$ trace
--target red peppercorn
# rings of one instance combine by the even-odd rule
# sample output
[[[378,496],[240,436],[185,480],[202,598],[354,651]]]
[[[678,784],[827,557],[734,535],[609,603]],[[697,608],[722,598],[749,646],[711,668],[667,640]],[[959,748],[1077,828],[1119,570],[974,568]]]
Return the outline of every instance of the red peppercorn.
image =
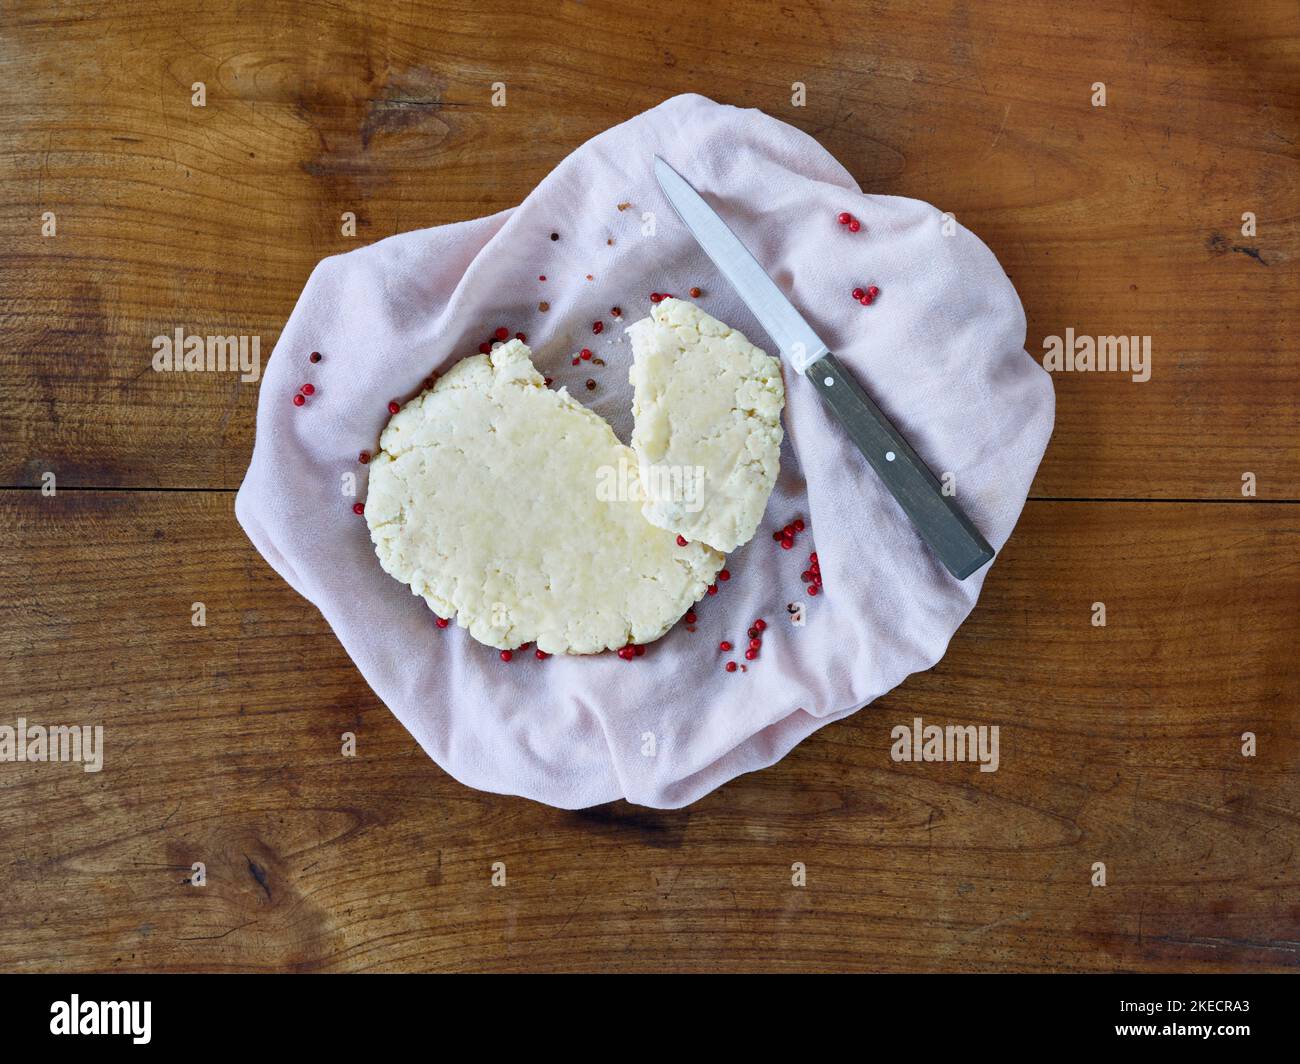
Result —
[[[449,624],[449,620],[441,617],[435,617],[435,625],[440,629],[446,629]]]
[[[731,672],[735,672],[737,669],[737,665],[735,661],[731,661],[726,663],[725,667],[726,671]]]
[[[582,348],[579,354],[579,357],[584,360],[591,360],[593,356],[592,350],[586,348]]]
[[[361,451],[358,456],[358,461],[362,464],[368,464],[371,457],[368,451]]]
[[[546,279],[546,275],[542,274],[544,275],[539,275],[538,280],[544,282]]]
[[[873,299],[879,295],[880,290],[877,286],[871,285],[867,290],[867,294]]]
[[[759,630],[757,627],[751,626],[748,630],[747,634],[748,638],[752,639],[756,638],[759,634]]]
[[[754,626],[759,632],[766,630],[767,624],[761,617],[755,621]]]
[[[509,337],[509,330],[503,326],[501,327],[497,327],[494,331],[495,338],[500,341],[506,341]]]
[[[515,335],[516,339],[522,342],[526,343],[527,339],[526,335],[522,332],[517,332]]]
[[[319,351],[312,351],[309,357],[310,362],[317,363],[321,361],[322,356]]]
[[[618,305],[611,308],[611,316],[617,318],[621,317],[621,309]]]
[[[392,414],[396,414],[400,409],[400,405],[396,400],[388,402],[388,411]]]
[[[483,354],[489,354],[491,350],[491,344],[487,341],[483,341],[478,347],[478,351]]]
[[[872,305],[874,298],[869,294],[864,294],[862,298],[858,301],[863,305],[868,306]]]
[[[683,618],[687,624],[695,624],[697,620],[697,616],[694,610],[688,610]]]
[[[805,570],[801,575],[801,580],[806,583],[811,583],[814,579],[814,575],[811,571]]]
[[[728,581],[731,576],[729,570],[725,569],[720,570],[718,574],[718,579],[722,581]]]
[[[643,656],[645,653],[645,647],[642,645],[635,645],[634,648],[634,655],[637,657]]]
[[[793,548],[794,543],[792,538],[783,537],[780,542],[782,549],[789,550]]]
[[[797,519],[793,522],[793,526],[796,532],[801,532],[806,528],[805,522],[801,519]]]
[[[809,595],[814,596],[818,594],[819,589],[819,585],[815,584],[811,584],[807,589]]]
[[[811,552],[809,558],[810,563],[815,566],[818,562],[818,556],[816,552]]]
[[[854,288],[852,291],[852,298],[855,300],[861,300],[865,294],[863,289],[859,288]]]
[[[294,405],[300,407],[304,405],[306,401],[304,396],[300,394],[295,394],[292,401]]]
[[[792,538],[796,532],[793,524],[788,524],[782,528],[782,534],[783,538]]]
[[[848,212],[842,212],[837,215],[837,222],[842,225],[846,225],[851,221],[852,217]]]
[[[314,385],[307,383],[300,388],[303,395],[308,396],[313,395],[315,390]]]
[[[756,649],[751,648],[746,650],[744,655],[747,660],[756,660],[758,653]]]
[[[850,232],[857,232],[860,230],[861,226],[860,222],[855,218],[851,218],[847,226]]]
[[[749,648],[756,651],[761,648],[761,639],[755,637],[750,640],[749,644]]]
[[[604,325],[602,321],[595,321],[592,326],[592,333],[598,335],[603,332]]]
[[[652,292],[650,296],[650,301],[655,304],[659,303],[663,297],[660,293]]]
[[[548,387],[553,383],[553,378],[548,376],[544,378],[544,385]]]
[[[629,645],[618,649],[616,653],[618,657],[624,660],[631,660],[634,656],[635,652],[633,647]]]
[[[510,662],[513,657],[513,653],[510,649],[500,651],[500,660],[503,662]]]
[[[779,530],[774,532],[772,537],[774,541],[780,541],[783,537],[783,533]]]
[[[588,378],[585,383],[587,390],[593,390],[597,387],[597,383],[594,379]]]
[[[544,660],[550,656],[547,652],[542,651],[541,649],[537,649],[534,654],[535,658],[540,661],[540,660]]]
[[[688,541],[681,535],[679,533],[676,538],[676,544],[680,547],[684,547],[688,545]]]
[[[575,366],[580,365],[580,359],[577,355],[572,358],[571,364]]]
[[[692,298],[699,298],[702,294],[702,290],[698,287],[693,287],[688,291]]]
[[[731,642],[725,640],[720,642],[719,649],[724,652],[727,652],[733,649],[733,646]]]
[[[364,503],[358,502],[353,504],[352,511],[357,515],[364,515]]]
[[[707,591],[707,595],[716,595],[718,590],[717,583],[708,586]]]

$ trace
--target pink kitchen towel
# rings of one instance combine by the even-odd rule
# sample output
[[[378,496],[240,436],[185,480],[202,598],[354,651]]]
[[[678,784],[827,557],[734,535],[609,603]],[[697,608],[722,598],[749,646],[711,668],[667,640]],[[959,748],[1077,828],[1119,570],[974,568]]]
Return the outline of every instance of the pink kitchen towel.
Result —
[[[382,571],[354,503],[365,498],[366,470],[357,453],[375,450],[391,402],[418,394],[423,379],[476,351],[498,326],[526,334],[539,370],[608,420],[625,443],[631,430],[630,343],[623,330],[650,310],[649,293],[700,290],[699,305],[775,354],[772,343],[682,226],[656,185],[651,164],[659,153],[712,204],[939,477],[997,550],[1010,536],[1051,432],[1055,404],[1049,376],[1024,350],[1025,318],[1013,286],[986,245],[939,210],[919,200],[869,194],[811,137],[764,113],[679,95],[589,141],[563,160],[518,207],[489,217],[407,233],[323,261],[314,269],[268,363],[261,387],[254,454],[236,502],[237,517],[259,551],[294,589],[318,607],[374,691],[440,766],[466,785],[573,809],[617,799],[659,808],[683,807],[738,775],[773,764],[813,731],[859,709],[939,659],[978,596],[987,569],[960,583],[943,570],[808,383],[787,365],[781,475],[756,538],[727,558],[732,577],[640,658],[517,655],[509,664],[454,625],[441,631],[423,601]],[[737,672],[725,672],[719,641],[740,644],[757,617],[767,622],[761,656]],[[771,534],[799,517],[807,524],[792,550],[782,550]],[[825,585],[813,596],[801,578],[816,550]],[[849,298],[852,289],[873,285],[881,292],[869,308]],[[570,363],[583,346],[606,364]],[[292,398],[308,380],[316,391],[301,407]],[[847,210],[862,223],[855,233],[836,219]]]

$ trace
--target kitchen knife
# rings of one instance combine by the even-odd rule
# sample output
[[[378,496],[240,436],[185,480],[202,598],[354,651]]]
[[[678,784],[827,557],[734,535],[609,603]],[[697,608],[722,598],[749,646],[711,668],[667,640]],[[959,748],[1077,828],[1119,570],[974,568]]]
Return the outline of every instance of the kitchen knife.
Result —
[[[994,551],[953,499],[944,495],[938,480],[858,383],[853,379],[740,241],[696,190],[658,155],[653,166],[661,189],[697,242],[744,301],[787,360],[812,383],[933,552],[956,579],[964,580],[992,560]]]

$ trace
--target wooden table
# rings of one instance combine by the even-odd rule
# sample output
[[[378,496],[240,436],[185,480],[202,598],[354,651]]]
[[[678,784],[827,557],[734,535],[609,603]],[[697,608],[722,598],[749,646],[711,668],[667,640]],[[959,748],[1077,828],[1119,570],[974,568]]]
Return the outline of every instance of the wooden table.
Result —
[[[123,0],[110,5],[14,3],[0,17],[0,298],[4,329],[0,449],[3,610],[0,722],[104,722],[108,767],[89,775],[74,765],[0,764],[0,968],[27,970],[1278,970],[1300,965],[1300,726],[1300,421],[1297,294],[1300,17],[1295,4],[963,3],[654,4],[652,18],[621,4],[294,3],[235,5]],[[678,813],[615,804],[572,813],[465,789],[432,764],[371,693],[317,613],[270,570],[239,531],[231,505],[251,450],[258,389],[229,374],[154,374],[150,339],[183,323],[192,333],[259,333],[270,348],[316,260],[397,232],[489,213],[517,202],[568,152],[602,129],[687,90],[766,111],[814,135],[871,191],[921,197],[951,211],[991,246],[1020,289],[1034,355],[1050,334],[1150,334],[1155,368],[1145,385],[1115,373],[1057,374],[1057,430],[1018,528],[944,660],[853,718],[824,729],[771,770],[741,778]],[[1001,726],[1002,768],[892,763],[889,729],[917,713],[934,722]],[[339,757],[341,732],[358,733],[361,756]],[[508,82],[509,106],[490,107],[491,82]],[[206,863],[208,886],[187,886],[193,861]],[[492,862],[507,862],[508,886],[490,886]],[[340,236],[338,217],[356,211],[357,236]],[[191,626],[191,602],[206,602],[207,627]],[[792,863],[807,865],[807,887],[791,886]],[[806,84],[806,107],[791,106],[792,83]]]

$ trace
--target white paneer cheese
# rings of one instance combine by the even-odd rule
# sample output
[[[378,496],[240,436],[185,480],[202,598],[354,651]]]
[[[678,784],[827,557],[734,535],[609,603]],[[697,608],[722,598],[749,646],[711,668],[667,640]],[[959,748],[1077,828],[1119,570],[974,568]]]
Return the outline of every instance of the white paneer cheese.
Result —
[[[700,542],[679,546],[674,535],[643,518],[635,454],[617,440],[609,425],[562,390],[548,390],[523,343],[514,339],[487,354],[466,358],[391,418],[380,439],[381,450],[371,462],[365,517],[382,567],[411,588],[441,617],[453,618],[481,643],[508,650],[530,641],[547,653],[587,654],[657,640],[706,590],[725,559]]]
[[[750,343],[745,336],[685,301],[669,297],[654,306],[650,316],[630,326],[634,361],[629,376],[634,389],[632,446],[638,457],[643,489],[648,497],[642,512],[651,523],[726,553],[751,540],[763,515],[778,473],[784,391],[779,361]]]

